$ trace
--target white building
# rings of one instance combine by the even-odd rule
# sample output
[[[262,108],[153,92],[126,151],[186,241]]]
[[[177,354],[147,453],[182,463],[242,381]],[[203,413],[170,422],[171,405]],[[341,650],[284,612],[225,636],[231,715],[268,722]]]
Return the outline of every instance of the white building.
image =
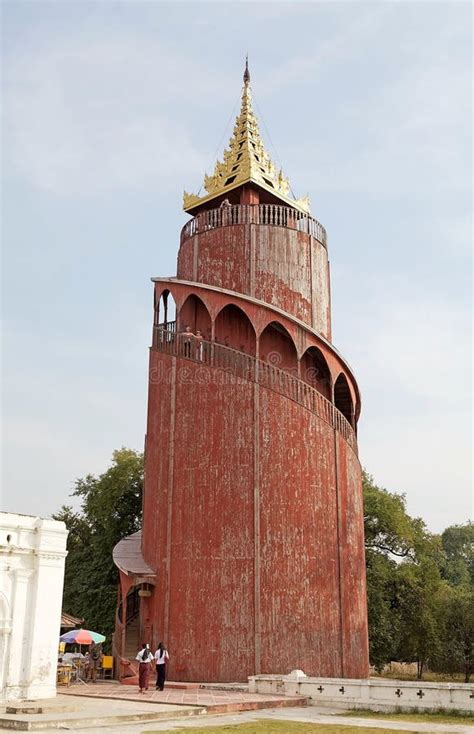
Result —
[[[0,513],[0,700],[49,698],[56,696],[56,675],[66,548],[67,532],[64,523],[20,514]]]

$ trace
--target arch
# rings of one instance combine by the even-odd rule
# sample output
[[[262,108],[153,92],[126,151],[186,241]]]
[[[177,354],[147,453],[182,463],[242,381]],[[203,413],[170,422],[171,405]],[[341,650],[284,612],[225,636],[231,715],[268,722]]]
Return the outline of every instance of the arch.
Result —
[[[300,378],[318,390],[324,397],[331,401],[332,400],[331,389],[331,374],[326,360],[323,354],[319,348],[315,346],[311,346],[305,351],[300,360]]]
[[[234,304],[226,304],[219,312],[215,320],[215,341],[255,357],[256,351],[256,334],[252,323],[249,318],[243,310]]]
[[[261,333],[259,339],[259,356],[263,361],[267,361],[274,366],[289,372],[296,376],[298,375],[298,359],[296,346],[291,336],[285,327],[277,321],[271,321]]]
[[[259,317],[260,315],[257,332],[260,336],[264,332],[266,328],[273,324],[277,324],[277,329],[283,329],[295,346],[297,352],[298,358],[300,357],[301,345],[299,349],[296,345],[298,341],[299,329],[300,327],[288,321],[282,321],[275,317],[276,315],[274,309],[268,309],[268,312],[264,313],[260,312]]]
[[[355,427],[354,420],[354,410],[353,403],[349,386],[347,379],[344,373],[341,372],[338,377],[334,385],[334,406],[341,412],[351,425],[353,427]]]
[[[164,289],[157,302],[156,293],[155,294],[154,301],[155,317],[154,322],[155,326],[162,324],[165,329],[168,325],[176,320],[176,304],[170,289]]]
[[[190,326],[192,332],[195,333],[199,329],[202,335],[205,340],[211,340],[212,320],[206,305],[196,294],[190,294],[186,299],[179,310],[178,319],[178,330],[183,332],[186,326]]]
[[[257,335],[257,329],[254,324],[254,307],[250,304],[246,303],[245,300],[241,299],[230,298],[226,303],[216,306],[214,320],[216,320],[219,315],[223,310],[229,306],[234,306],[240,311],[244,314],[244,315],[250,322],[255,335]]]

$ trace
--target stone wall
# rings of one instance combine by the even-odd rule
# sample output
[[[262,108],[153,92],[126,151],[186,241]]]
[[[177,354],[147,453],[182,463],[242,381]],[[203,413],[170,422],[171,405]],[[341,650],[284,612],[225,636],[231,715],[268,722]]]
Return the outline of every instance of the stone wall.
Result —
[[[67,533],[64,523],[30,516],[8,513],[0,513],[0,700],[50,698],[56,696],[56,678]]]
[[[474,712],[474,685],[458,683],[434,683],[422,681],[402,681],[371,678],[366,680],[339,678],[308,677],[301,671],[296,670],[288,675],[263,675],[249,677],[249,692],[307,696],[310,704],[323,707],[380,711],[426,711],[443,709],[470,713]]]

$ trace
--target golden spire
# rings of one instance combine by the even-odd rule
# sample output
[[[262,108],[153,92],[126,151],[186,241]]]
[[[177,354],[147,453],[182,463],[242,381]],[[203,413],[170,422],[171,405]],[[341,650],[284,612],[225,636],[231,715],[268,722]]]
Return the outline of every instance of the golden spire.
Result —
[[[243,79],[244,83],[242,94],[240,113],[235,122],[233,133],[227,148],[224,152],[222,161],[217,161],[212,176],[204,176],[204,187],[207,194],[201,197],[184,192],[183,209],[190,212],[199,205],[249,182],[253,182],[287,204],[305,213],[309,212],[309,198],[296,200],[291,196],[289,183],[282,170],[276,169],[264,147],[260,133],[257,119],[253,111],[250,84],[250,76],[247,57]]]

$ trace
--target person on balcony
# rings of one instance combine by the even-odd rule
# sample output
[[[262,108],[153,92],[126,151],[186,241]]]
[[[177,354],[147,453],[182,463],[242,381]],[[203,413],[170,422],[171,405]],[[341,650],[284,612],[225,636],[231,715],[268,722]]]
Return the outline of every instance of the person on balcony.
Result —
[[[227,198],[222,201],[220,205],[220,209],[222,210],[222,225],[225,226],[231,223],[231,203]]]
[[[142,649],[137,653],[136,659],[139,663],[139,692],[141,693],[148,690],[149,674],[151,665],[154,659],[148,643],[142,643]]]
[[[156,670],[157,674],[156,687],[157,690],[163,691],[166,678],[166,665],[169,660],[169,655],[167,651],[163,642],[160,642],[157,649],[155,653]]]
[[[191,326],[187,325],[184,332],[182,334],[183,351],[184,357],[190,358],[192,353],[192,348],[195,336],[191,330]]]
[[[203,336],[201,330],[197,329],[194,337],[195,341],[194,345],[195,347],[195,354],[198,361],[202,361],[203,357]]]

